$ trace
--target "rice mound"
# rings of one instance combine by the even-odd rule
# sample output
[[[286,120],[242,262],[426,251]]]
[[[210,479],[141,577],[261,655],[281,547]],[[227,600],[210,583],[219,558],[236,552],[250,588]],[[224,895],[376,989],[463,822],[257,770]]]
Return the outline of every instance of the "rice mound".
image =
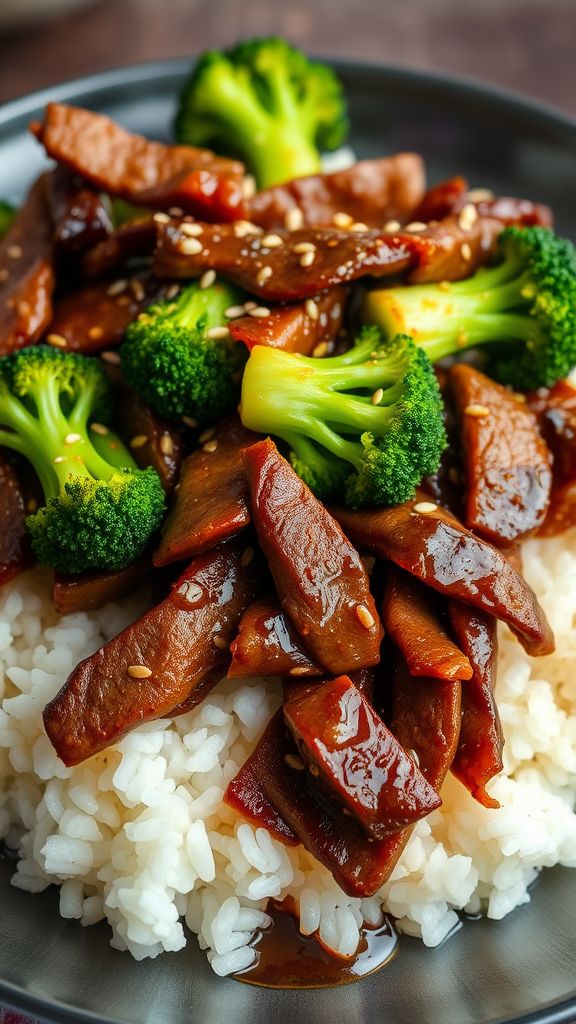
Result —
[[[40,570],[26,574],[0,591],[0,837],[20,855],[12,884],[35,893],[54,883],[60,886],[60,915],[89,925],[106,918],[112,929],[111,945],[141,959],[184,947],[187,928],[196,934],[216,973],[223,975],[249,967],[255,955],[249,943],[255,931],[268,925],[267,898],[293,896],[300,908],[300,928],[305,935],[318,931],[322,942],[342,954],[353,954],[363,922],[378,924],[382,907],[397,917],[399,928],[434,947],[450,933],[462,909],[499,919],[530,898],[528,889],[543,866],[576,866],[576,671],[576,530],[555,540],[531,540],[524,545],[525,574],[548,614],[556,636],[556,654],[531,660],[506,628],[502,628],[497,698],[506,738],[504,772],[487,787],[503,806],[498,810],[484,809],[450,776],[442,790],[443,806],[417,825],[392,876],[375,897],[363,901],[345,896],[326,869],[301,848],[289,849],[239,817],[221,801],[226,786],[247,757],[281,698],[279,680],[223,681],[200,707],[181,718],[148,723],[87,763],[69,770],[58,760],[43,730],[41,712],[75,666],[144,610],[141,598],[110,605],[99,612],[58,617],[51,606],[49,577]]]

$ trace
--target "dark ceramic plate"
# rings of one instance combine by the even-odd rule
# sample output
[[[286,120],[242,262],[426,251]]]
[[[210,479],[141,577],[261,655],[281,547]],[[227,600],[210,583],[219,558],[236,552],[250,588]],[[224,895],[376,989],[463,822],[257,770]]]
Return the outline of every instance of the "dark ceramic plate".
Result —
[[[0,1001],[49,1021],[101,1024],[267,1024],[271,1021],[298,1019],[298,1024],[365,1024],[377,1020],[387,1024],[529,1024],[557,1024],[576,1021],[576,873],[558,869],[544,873],[528,904],[501,922],[465,922],[458,935],[434,951],[413,940],[403,939],[398,957],[379,974],[345,988],[296,992],[258,989],[215,977],[192,936],[185,951],[138,963],[109,947],[107,926],[86,929],[58,918],[58,897],[54,889],[35,897],[10,887],[11,864],[0,860]],[[551,111],[504,94],[461,81],[412,72],[347,64],[340,67],[352,108],[353,144],[359,156],[372,156],[412,147],[425,155],[431,182],[458,172],[467,175],[472,184],[553,204],[559,230],[576,238],[574,187],[576,168],[576,123]],[[19,198],[43,164],[38,145],[26,134],[27,123],[39,115],[47,99],[75,102],[111,114],[132,129],[157,137],[169,138],[176,97],[189,64],[177,61],[125,69],[80,80],[10,104],[0,111],[0,196]]]

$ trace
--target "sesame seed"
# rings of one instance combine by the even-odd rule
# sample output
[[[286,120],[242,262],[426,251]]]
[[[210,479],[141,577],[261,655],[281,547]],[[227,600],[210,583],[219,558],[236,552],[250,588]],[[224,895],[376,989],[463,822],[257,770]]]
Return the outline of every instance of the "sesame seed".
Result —
[[[148,443],[149,439],[145,434],[139,434],[141,435],[136,435],[131,439],[129,443],[131,448],[137,449],[142,447]]]
[[[463,409],[465,414],[474,418],[484,418],[490,416],[490,408],[482,404],[470,404]]]
[[[110,296],[115,296],[120,294],[127,289],[128,283],[126,279],[119,279],[110,285],[106,290],[106,294]]]
[[[258,284],[262,285],[272,276],[273,272],[272,268],[269,266],[264,266],[258,271],[256,279]]]
[[[130,282],[130,287],[133,294],[137,302],[142,302],[145,297],[145,290],[141,281],[137,278],[133,278]]]
[[[103,424],[95,422],[90,425],[90,429],[96,434],[102,436],[106,436],[109,432],[109,428]]]
[[[300,258],[299,262],[301,266],[306,268],[311,266],[315,260],[315,251],[306,251]]]
[[[193,238],[202,235],[203,231],[203,225],[195,222],[183,222],[180,226],[180,232],[185,236]]]
[[[82,435],[78,433],[71,432],[66,435],[64,439],[64,444],[69,445],[74,444],[82,440]]]
[[[308,242],[304,241],[299,243],[298,243],[293,246],[293,252],[297,254],[305,254],[311,252],[315,252],[316,248],[315,244]]]
[[[149,667],[142,665],[130,665],[127,670],[129,676],[135,679],[143,679],[148,678],[152,675],[152,671]]]
[[[256,318],[265,318],[270,316],[270,311],[267,307],[261,306],[254,306],[249,311],[249,316]]]
[[[228,326],[216,326],[205,332],[205,338],[209,340],[224,340],[230,338],[230,332]]]
[[[424,222],[418,221],[414,221],[406,225],[404,230],[410,232],[419,232],[427,229],[428,225]]]
[[[216,279],[216,273],[214,269],[209,269],[200,277],[199,284],[200,289],[206,289],[212,286]]]
[[[384,392],[383,388],[378,388],[373,394],[371,398],[371,405],[378,405],[382,400],[384,396]]]
[[[244,199],[247,200],[251,199],[256,193],[256,183],[255,178],[251,175],[246,175],[242,182],[242,194]]]
[[[192,417],[188,416],[183,416],[182,421],[185,425],[191,428],[196,428],[198,425],[198,421]]]
[[[173,283],[167,288],[165,295],[166,299],[170,300],[174,298],[179,294],[181,287],[178,283]]]
[[[312,763],[309,767],[310,773],[315,777],[319,776],[320,773],[318,768],[314,765]]]
[[[471,228],[478,218],[478,213],[476,207],[471,203],[466,203],[460,213],[458,220],[458,224],[461,229],[466,231],[471,229]]]
[[[255,550],[251,547],[247,547],[242,554],[241,559],[241,566],[246,567],[251,563],[253,559],[255,554]]]
[[[357,618],[363,627],[370,630],[374,625],[375,621],[373,616],[365,605],[359,604],[355,609]]]
[[[304,215],[302,210],[298,207],[294,207],[288,211],[285,216],[284,221],[286,229],[290,231],[294,231],[302,228],[304,221]]]
[[[420,765],[420,760],[417,751],[413,748],[408,748],[407,752],[418,768]]]
[[[287,765],[292,768],[299,771],[305,769],[305,766],[302,760],[295,755],[289,754],[284,756],[284,760]]]
[[[38,502],[34,499],[33,498],[28,500],[27,505],[27,510],[29,513],[33,513],[37,510],[38,506]]]
[[[7,247],[6,252],[8,258],[15,260],[22,258],[23,252],[21,246],[17,245],[11,245]]]
[[[462,257],[465,261],[469,261],[472,257],[472,251],[470,245],[466,242],[464,242],[461,247],[461,253]],[[444,289],[447,290],[449,289]]]
[[[233,229],[236,237],[241,238],[251,235],[258,235],[262,233],[262,229],[256,225],[246,220],[239,220],[234,223]]]
[[[51,346],[57,348],[66,348],[68,344],[67,339],[61,335],[57,334],[49,334],[46,339],[47,343]]]
[[[431,513],[437,511],[438,506],[434,502],[423,501],[415,504],[413,508],[415,512],[424,514]]]
[[[198,440],[200,444],[202,444],[211,439],[215,436],[215,428],[208,428],[202,432],[199,436]]]
[[[174,443],[171,436],[168,434],[164,434],[160,439],[159,446],[161,453],[168,456],[172,455],[174,450]]]
[[[350,231],[354,233],[361,233],[365,232],[369,230],[368,226],[362,222],[354,222],[350,228]]]
[[[319,308],[317,304],[312,298],[306,300],[305,305],[305,309],[306,313],[311,320],[317,321],[319,317]]]
[[[209,453],[213,453],[217,450],[218,446],[218,441],[215,439],[209,441],[203,445],[203,450]]]
[[[178,248],[181,254],[186,255],[197,255],[201,253],[203,248],[202,244],[197,238],[184,238],[179,243]]]
[[[283,239],[279,235],[274,233],[271,233],[264,236],[261,241],[262,247],[271,248],[275,248],[281,246],[283,243]]]
[[[258,303],[252,300],[248,301],[244,303],[244,308],[245,312],[249,313],[250,312],[257,307]]]
[[[477,188],[470,190],[467,194],[467,199],[473,203],[477,203],[490,200],[494,198],[494,193],[491,189],[485,188]]]
[[[217,636],[213,637],[213,642],[215,647],[222,650],[227,649],[229,645],[224,638],[217,635]]]
[[[317,344],[314,348],[312,352],[313,357],[320,358],[326,355],[328,351],[328,344],[325,340]]]
[[[203,595],[203,590],[198,584],[191,582],[183,582],[178,588],[178,593],[185,598],[188,603],[196,603]]]
[[[102,338],[104,334],[103,328],[97,325],[92,327],[88,330],[88,336],[93,340],[98,340]]]
[[[246,311],[243,305],[234,305],[227,308],[224,314],[227,319],[236,319],[240,317],[244,316]]]
[[[292,676],[303,676],[308,675],[309,671],[308,667],[304,666],[296,666],[289,670],[289,674]]]
[[[169,223],[170,219],[167,213],[161,212],[157,212],[153,215],[153,219],[156,223],[165,224]]]
[[[55,464],[59,464],[64,462],[65,460],[65,456],[60,455],[55,457],[54,457],[53,461]]]
[[[384,224],[383,230],[387,232],[396,232],[400,230],[401,224],[399,220],[395,219],[391,219]]]
[[[353,223],[353,218],[348,214],[344,212],[337,212],[332,219],[333,224],[338,228],[345,229],[350,228]]]

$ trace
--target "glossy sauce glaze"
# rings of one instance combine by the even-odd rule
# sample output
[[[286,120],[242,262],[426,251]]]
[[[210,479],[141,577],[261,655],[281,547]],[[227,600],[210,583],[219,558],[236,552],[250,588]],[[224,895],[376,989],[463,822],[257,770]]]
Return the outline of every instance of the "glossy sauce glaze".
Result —
[[[234,974],[235,980],[255,986],[284,989],[322,988],[350,984],[379,970],[392,960],[398,950],[399,938],[392,924],[386,917],[377,928],[363,928],[359,945],[356,954],[350,958],[333,956],[315,937],[307,937],[300,934],[295,916],[286,910],[284,905],[269,906],[268,912],[272,918],[272,926],[258,935],[254,942],[256,957],[255,963],[245,971]]]

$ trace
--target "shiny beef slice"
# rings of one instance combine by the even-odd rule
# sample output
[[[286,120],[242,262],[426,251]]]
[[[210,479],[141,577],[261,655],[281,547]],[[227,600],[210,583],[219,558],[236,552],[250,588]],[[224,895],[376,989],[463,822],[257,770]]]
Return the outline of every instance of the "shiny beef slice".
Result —
[[[57,166],[49,177],[48,196],[54,228],[54,246],[59,255],[75,255],[93,247],[108,237],[112,230],[112,223],[109,211],[102,196],[98,193],[86,187],[85,183],[62,166]]]
[[[242,189],[243,165],[239,162],[216,156],[208,150],[155,142],[129,132],[104,115],[73,106],[50,102],[46,107],[43,122],[31,124],[31,130],[43,145],[48,155],[81,177],[93,187],[136,204],[160,209],[177,206],[190,213],[213,221],[228,220],[243,215],[244,201]]]
[[[88,572],[75,575],[55,573],[52,594],[55,609],[61,616],[83,611],[90,611],[101,608],[108,603],[119,599],[132,591],[138,586],[145,584],[150,574],[150,558],[147,554],[122,570]]]
[[[371,837],[381,839],[420,819],[440,805],[440,799],[408,754],[347,676],[340,677],[314,686],[307,686],[301,695],[294,694],[284,705],[284,718],[296,742],[300,754],[312,777],[346,814],[351,815]]]
[[[472,678],[472,667],[468,659],[451,638],[441,616],[444,609],[440,598],[411,576],[393,565],[389,564],[381,607],[383,625],[387,635],[402,652],[412,676],[425,676],[450,680],[465,680]]]
[[[473,367],[465,364],[457,364],[450,370],[450,386],[460,424],[466,482],[466,495],[464,520],[467,527],[497,546],[507,545],[537,530],[543,522],[549,505],[552,480],[550,452],[538,429],[537,420],[527,403]]]
[[[361,511],[354,511],[341,507],[331,511],[352,541],[393,562],[436,591],[492,614],[508,624],[528,653],[534,656],[551,653],[554,648],[553,633],[533,591],[510,564],[502,552],[466,529],[449,511],[436,506],[431,510],[429,501],[423,492],[418,492],[414,501],[391,508]]]
[[[257,344],[306,355],[313,354],[319,356],[331,351],[342,326],[344,310],[348,296],[345,287],[336,287],[305,302],[274,307],[266,317],[244,316],[230,321],[228,325],[233,340],[244,343],[250,351]]]
[[[236,416],[222,422],[210,439],[183,462],[173,505],[165,521],[159,545],[153,556],[154,566],[164,566],[210,549],[244,529],[250,521],[247,485],[241,458],[242,449],[253,442],[257,436],[243,427]]]
[[[314,677],[322,674],[320,667],[314,663],[276,600],[272,597],[255,601],[247,608],[241,617],[236,638],[231,645],[232,660],[228,670],[228,678],[252,678],[271,675],[278,676],[292,675],[299,678]]]
[[[52,296],[55,285],[53,262],[52,222],[49,210],[47,194],[49,174],[43,174],[33,185],[24,204],[0,243],[0,357],[40,339],[49,323],[52,315]]]
[[[249,219],[266,229],[286,227],[294,213],[307,226],[330,226],[336,220],[348,217],[349,224],[360,223],[380,228],[390,219],[406,220],[424,195],[425,175],[423,160],[418,154],[407,152],[378,159],[360,161],[347,168],[331,173],[302,177],[257,193],[249,203]]]
[[[167,598],[76,667],[59,693],[44,710],[44,722],[47,734],[60,758],[69,766],[79,763],[112,744],[128,731],[142,723],[169,714],[185,702],[189,708],[195,691],[203,698],[225,670],[229,645],[243,610],[254,596],[254,580],[250,566],[244,565],[242,546],[231,544],[195,559],[173,586]]]
[[[565,531],[576,524],[576,388],[569,380],[561,380],[550,389],[541,389],[537,392],[528,396],[530,406],[537,416],[542,432],[553,455],[553,482],[550,506],[545,520],[539,532],[544,536],[554,536]]]
[[[498,647],[497,632],[497,622],[494,617],[454,601],[449,604],[450,619],[457,641],[467,655],[473,667],[473,678],[462,686],[462,721],[458,745],[451,768],[452,773],[463,783],[476,800],[488,807],[499,807],[499,803],[486,792],[486,783],[502,770],[503,733],[494,694],[496,680]]]
[[[269,438],[246,449],[243,455],[249,490],[252,521],[275,583],[281,605],[315,661],[331,673],[339,673],[373,665],[378,662],[382,631],[364,566],[357,551],[344,536],[338,524],[279,453],[273,442]]]
[[[0,448],[0,586],[10,580],[29,567],[33,562],[27,538],[26,523],[26,493],[21,481],[11,462]]]

